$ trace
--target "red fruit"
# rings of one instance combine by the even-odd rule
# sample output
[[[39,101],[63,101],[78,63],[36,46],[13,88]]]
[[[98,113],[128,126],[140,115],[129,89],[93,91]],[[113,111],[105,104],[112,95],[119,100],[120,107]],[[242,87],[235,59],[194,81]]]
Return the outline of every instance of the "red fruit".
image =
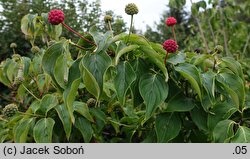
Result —
[[[174,26],[177,22],[177,21],[174,17],[170,17],[166,19],[166,25],[169,26]]]
[[[64,14],[62,10],[51,10],[48,15],[48,19],[49,23],[51,23],[53,25],[57,25],[63,22],[64,20]]]
[[[167,40],[163,43],[163,48],[169,53],[173,53],[177,51],[178,47],[177,43],[173,40],[171,39]]]

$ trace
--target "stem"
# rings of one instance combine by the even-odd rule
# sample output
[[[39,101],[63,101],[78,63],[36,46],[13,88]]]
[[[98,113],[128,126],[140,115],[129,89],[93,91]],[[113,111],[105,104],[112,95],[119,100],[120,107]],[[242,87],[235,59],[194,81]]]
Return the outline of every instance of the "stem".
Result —
[[[167,51],[165,58],[164,59],[164,63],[166,67],[166,61],[168,56],[168,52]]]
[[[128,43],[130,35],[132,31],[133,17],[133,15],[131,15],[131,20],[130,25],[129,34],[127,40],[126,44],[127,43]]]
[[[33,94],[23,83],[22,85],[25,89],[26,91],[30,93],[33,97],[39,101],[41,101],[41,99],[40,99]]]
[[[209,18],[208,25],[209,23],[209,27],[213,40],[214,46],[216,46],[217,45],[216,40],[213,29]]]
[[[75,34],[84,40],[93,45],[96,46],[96,44],[84,37],[80,34],[71,28],[63,22],[61,24],[67,29]]]
[[[83,50],[85,50],[87,49],[83,47],[78,45],[71,41],[69,41],[70,45],[71,43],[72,45],[77,47]]]
[[[243,55],[247,54],[246,53],[247,48],[250,40],[250,34],[249,34],[246,41],[243,51]]]
[[[230,56],[231,54],[229,51],[227,43],[228,40],[225,27],[224,25],[224,21],[223,10],[221,7],[221,5],[219,9],[220,13],[220,18],[222,30],[224,40],[224,44],[225,50],[227,56]]]
[[[112,33],[112,37],[113,35],[113,33],[111,23],[112,22],[108,21],[108,25],[109,29]]]
[[[199,31],[201,35],[201,37],[205,45],[206,50],[207,54],[209,49],[208,47],[208,44],[204,35],[204,33],[198,18],[195,17],[195,19],[198,25]]]
[[[178,45],[177,42],[176,36],[174,28],[174,26],[172,26],[172,34],[173,32],[174,40],[175,40],[177,45]]]
[[[45,116],[34,114],[27,113],[19,112],[18,111],[19,114],[32,116],[37,117],[45,117]]]

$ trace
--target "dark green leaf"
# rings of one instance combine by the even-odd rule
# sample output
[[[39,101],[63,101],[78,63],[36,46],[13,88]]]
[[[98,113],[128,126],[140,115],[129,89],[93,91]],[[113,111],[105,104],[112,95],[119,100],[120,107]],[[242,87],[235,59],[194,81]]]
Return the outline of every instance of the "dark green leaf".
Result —
[[[200,99],[201,100],[202,100],[201,87],[200,89],[201,81],[201,80],[199,72],[197,68],[193,65],[186,63],[183,63],[179,64],[176,68],[175,66],[175,70],[181,74],[182,76],[188,80],[197,93]]]
[[[55,107],[55,108],[60,119],[63,125],[66,136],[68,140],[69,140],[71,133],[72,128],[72,124],[69,112],[68,111],[66,105],[62,104],[64,105],[59,105]]]
[[[149,119],[159,105],[164,102],[168,95],[168,90],[169,92],[168,85],[163,78],[163,77],[158,74],[144,74],[146,75],[142,76],[139,85],[139,89],[140,93],[143,98],[146,105],[146,109],[145,120]]]
[[[222,120],[224,121],[220,121],[215,127],[213,133],[214,141],[217,142],[222,143],[227,142],[231,141],[230,140],[234,135],[233,127],[234,127],[235,122],[231,120]]]
[[[34,127],[33,132],[34,140],[38,143],[51,143],[52,141],[52,135],[53,129],[55,122],[52,118],[43,118],[39,120]]]
[[[51,94],[47,94],[44,96],[43,97],[40,103],[40,108],[39,108],[43,114],[47,115],[47,112],[53,108],[58,104],[58,101],[56,96]]]
[[[117,67],[117,75],[116,75],[114,80],[114,84],[116,91],[119,102],[123,105],[125,104],[125,97],[128,90],[132,83],[136,79],[136,75],[131,65],[127,62],[121,62]]]
[[[176,137],[179,133],[181,129],[181,121],[177,115],[178,114],[172,113],[163,113],[165,114],[161,114],[156,117],[156,123],[155,127],[157,136],[157,142],[159,142],[163,143],[168,142]]]
[[[228,119],[229,117],[237,111],[236,107],[231,103],[223,102],[225,103],[218,102],[220,103],[215,104],[213,108],[210,110],[211,112],[208,116],[208,127],[211,132],[219,121],[220,123],[220,121]]]
[[[81,64],[83,76],[83,80],[86,86],[87,90],[91,93],[96,96],[96,97],[98,100],[100,96],[103,88],[103,78],[106,71],[110,66],[112,61],[111,62],[111,58],[104,52],[100,52],[99,54],[86,54],[83,59]],[[96,89],[95,82],[94,83],[94,87],[92,82],[93,78],[93,76],[97,83],[99,87],[98,89],[97,87]],[[99,88],[100,92],[98,92],[98,90]],[[85,77],[86,76],[88,77]]]
[[[183,94],[180,93],[171,98],[167,104],[167,107],[165,111],[168,112],[183,112],[192,110],[194,108],[195,104],[192,98],[188,98],[183,95]]]
[[[90,122],[84,118],[82,117],[78,117],[77,119],[76,117],[76,121],[75,125],[76,127],[81,133],[85,142],[85,143],[89,143],[91,140],[93,133],[94,133]]]
[[[74,111],[78,112],[80,114],[87,119],[92,122],[94,122],[94,120],[92,116],[90,115],[89,110],[89,109],[86,103],[76,101],[73,105],[74,105]]]

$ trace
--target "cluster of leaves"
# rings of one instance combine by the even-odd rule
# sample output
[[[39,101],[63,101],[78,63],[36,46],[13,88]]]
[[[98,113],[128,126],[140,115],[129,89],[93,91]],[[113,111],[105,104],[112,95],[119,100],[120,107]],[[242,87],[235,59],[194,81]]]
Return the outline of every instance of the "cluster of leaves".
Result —
[[[7,142],[250,142],[249,91],[246,87],[246,83],[241,64],[232,58],[222,56],[216,51],[211,54],[199,54],[192,52],[180,52],[170,55],[165,66],[163,60],[165,56],[165,51],[160,44],[148,41],[145,37],[135,34],[129,34],[123,33],[113,36],[112,32],[100,33],[94,26],[84,36],[94,42],[96,46],[89,44],[80,39],[77,44],[66,38],[60,38],[61,30],[61,25],[51,26],[47,21],[47,14],[35,15],[28,14],[22,20],[22,30],[24,34],[29,36],[32,44],[39,38],[43,39],[48,37],[48,44],[34,52],[34,58],[29,58],[16,54],[0,63],[0,82],[7,86],[12,92],[11,97],[18,106],[19,112],[12,117],[8,118],[2,115],[0,119],[0,142]],[[77,56],[73,58],[70,48],[77,46]]]

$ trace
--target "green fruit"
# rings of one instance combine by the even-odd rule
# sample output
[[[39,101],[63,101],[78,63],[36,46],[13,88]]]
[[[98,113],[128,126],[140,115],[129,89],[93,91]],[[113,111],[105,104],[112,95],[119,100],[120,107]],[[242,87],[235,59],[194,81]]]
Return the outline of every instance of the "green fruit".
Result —
[[[94,107],[96,103],[96,100],[94,98],[90,98],[89,100],[88,98],[87,105],[89,107]]]
[[[17,46],[17,44],[15,43],[11,43],[10,46],[10,48],[16,48]]]
[[[7,117],[11,117],[15,115],[17,113],[18,109],[17,105],[12,103],[13,104],[9,104],[4,107],[3,111],[3,115]]]
[[[215,45],[214,51],[218,53],[218,54],[223,52],[224,50],[223,46],[219,45],[217,45],[216,47]]]
[[[139,11],[137,6],[133,3],[128,3],[130,4],[127,4],[125,8],[125,12],[129,15],[133,15],[138,13]]]
[[[104,20],[107,24],[110,20],[111,23],[112,19],[112,16],[108,15],[105,15]]]
[[[40,48],[38,46],[34,46],[31,48],[31,52],[35,54],[35,53],[39,53],[40,52]]]

